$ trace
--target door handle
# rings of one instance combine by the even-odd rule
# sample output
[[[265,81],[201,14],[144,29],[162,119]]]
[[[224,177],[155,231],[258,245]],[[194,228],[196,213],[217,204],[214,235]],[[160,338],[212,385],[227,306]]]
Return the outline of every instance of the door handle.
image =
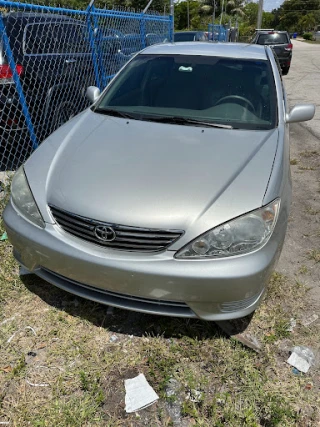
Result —
[[[78,60],[74,59],[67,59],[65,62],[68,64],[74,63]]]

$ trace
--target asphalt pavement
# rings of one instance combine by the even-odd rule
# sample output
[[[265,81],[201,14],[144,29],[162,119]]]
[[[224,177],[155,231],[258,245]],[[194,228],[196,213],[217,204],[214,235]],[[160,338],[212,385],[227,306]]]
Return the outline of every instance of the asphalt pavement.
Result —
[[[291,67],[288,75],[284,77],[285,85],[290,105],[292,106],[298,103],[311,103],[315,104],[317,108],[315,118],[311,121],[305,123],[305,126],[312,131],[320,138],[320,44],[313,44],[302,41],[292,40],[293,46],[293,55]]]
[[[293,59],[289,74],[283,78],[288,97],[288,101],[290,106],[300,103],[312,103],[316,105],[315,119],[307,122],[290,125],[290,152],[293,190],[293,196],[290,219],[285,244],[280,259],[277,270],[289,277],[294,282],[301,282],[311,289],[308,295],[310,299],[310,312],[320,312],[320,179],[320,44],[311,44],[301,41],[293,40]]]

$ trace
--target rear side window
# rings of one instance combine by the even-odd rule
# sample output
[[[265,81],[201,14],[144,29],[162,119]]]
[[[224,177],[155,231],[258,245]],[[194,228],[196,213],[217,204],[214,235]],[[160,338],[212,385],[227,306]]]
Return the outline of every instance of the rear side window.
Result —
[[[203,33],[199,33],[197,36],[197,41],[206,41],[208,40],[205,34]]]
[[[260,34],[257,41],[257,44],[264,45],[273,44],[271,45],[281,44],[285,44],[289,43],[287,34],[283,33],[272,33],[268,34]]]
[[[85,33],[85,27],[80,24],[74,23],[50,22],[46,23],[36,23],[27,25],[25,30],[24,45],[24,53],[28,55],[41,54],[54,54],[85,53],[89,53],[89,43]]]
[[[174,35],[174,41],[177,42],[181,42],[194,41],[195,39],[195,34],[191,33],[177,33],[175,34]]]

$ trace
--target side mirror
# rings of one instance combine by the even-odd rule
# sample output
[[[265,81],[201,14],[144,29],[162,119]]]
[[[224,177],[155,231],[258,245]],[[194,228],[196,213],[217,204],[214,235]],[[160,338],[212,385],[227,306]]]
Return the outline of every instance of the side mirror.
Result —
[[[99,88],[98,88],[94,86],[90,86],[87,88],[86,95],[87,99],[89,100],[92,105],[99,97],[101,93]]]
[[[288,114],[286,114],[286,123],[291,123],[302,122],[310,120],[314,117],[315,111],[315,106],[312,104],[296,104]]]

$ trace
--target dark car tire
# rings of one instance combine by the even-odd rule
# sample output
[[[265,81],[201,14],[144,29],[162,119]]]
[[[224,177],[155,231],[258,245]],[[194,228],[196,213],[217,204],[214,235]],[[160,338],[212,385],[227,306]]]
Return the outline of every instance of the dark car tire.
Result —
[[[282,75],[287,75],[289,72],[290,67],[286,67],[282,68]]]

